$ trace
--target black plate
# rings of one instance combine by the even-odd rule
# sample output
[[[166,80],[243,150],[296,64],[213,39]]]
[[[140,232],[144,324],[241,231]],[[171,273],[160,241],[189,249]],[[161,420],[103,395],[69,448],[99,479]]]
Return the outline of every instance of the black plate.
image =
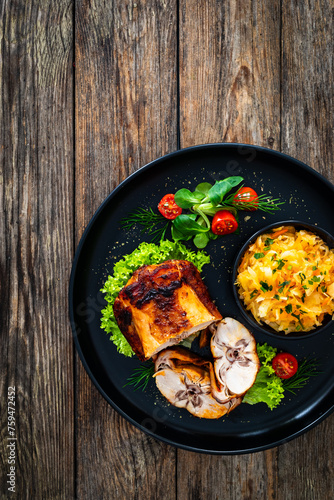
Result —
[[[316,337],[298,340],[274,339],[256,330],[252,330],[257,342],[267,342],[281,350],[289,351],[300,359],[306,356],[318,357],[322,374],[310,379],[309,384],[294,395],[287,394],[280,406],[271,412],[264,403],[252,406],[242,404],[227,417],[216,420],[198,419],[186,411],[169,405],[155,387],[152,379],[144,393],[124,384],[139,361],[119,354],[107,335],[100,328],[100,312],[105,303],[100,290],[108,275],[112,273],[113,265],[121,256],[134,250],[142,240],[150,241],[137,228],[127,232],[120,230],[120,219],[137,207],[155,207],[163,195],[183,187],[193,188],[201,181],[211,182],[232,175],[243,175],[246,184],[252,187],[259,193],[267,193],[286,201],[279,212],[269,215],[261,212],[241,213],[239,235],[235,233],[209,243],[207,250],[211,257],[211,265],[204,266],[202,276],[221,313],[244,322],[232,292],[231,271],[236,255],[246,240],[256,231],[270,223],[281,220],[296,219],[318,225],[334,235],[333,203],[334,199],[334,188],[332,184],[308,166],[286,155],[259,147],[234,144],[211,144],[184,149],[156,160],[134,173],[111,193],[94,215],[81,240],[74,260],[70,284],[70,316],[76,347],[85,368],[99,391],[120,414],[146,433],[170,444],[194,451],[219,454],[239,454],[257,451],[276,446],[297,436],[313,427],[330,414],[334,408],[334,379],[333,348],[334,330],[332,323]]]

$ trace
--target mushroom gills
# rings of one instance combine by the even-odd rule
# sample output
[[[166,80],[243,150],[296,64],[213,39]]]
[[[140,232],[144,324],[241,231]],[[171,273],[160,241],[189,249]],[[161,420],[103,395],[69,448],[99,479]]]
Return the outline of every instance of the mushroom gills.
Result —
[[[221,417],[231,411],[241,403],[242,398],[230,398],[226,403],[222,403],[213,397],[212,390],[212,379],[214,376],[212,364],[208,361],[181,347],[174,347],[176,348],[163,350],[158,356],[155,362],[155,366],[156,372],[154,376],[156,381],[157,388],[171,404],[177,407],[186,409],[193,415],[201,418],[216,419]]]
[[[215,397],[222,399],[219,394],[219,391],[224,395],[239,396],[244,395],[254,383],[260,367],[260,364],[256,348],[256,342],[253,336],[246,327],[236,320],[228,317],[220,321],[217,326],[211,340],[211,350],[214,360],[214,371],[217,382],[217,386],[219,390],[214,392]]]

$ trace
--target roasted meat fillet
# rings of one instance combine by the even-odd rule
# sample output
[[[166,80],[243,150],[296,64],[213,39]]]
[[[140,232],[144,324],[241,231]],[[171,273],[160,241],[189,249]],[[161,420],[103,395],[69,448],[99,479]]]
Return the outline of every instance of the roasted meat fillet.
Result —
[[[141,360],[145,360],[167,347],[178,343],[183,339],[215,322],[223,318],[212,301],[197,269],[191,262],[180,260],[170,260],[158,265],[143,266],[136,271],[125,286],[120,292],[114,303],[114,313],[120,329],[136,354]]]
[[[253,336],[247,328],[238,321],[230,317],[226,317],[216,325],[212,326],[213,334],[211,341],[211,350],[214,360],[214,368],[217,385],[213,387],[212,392],[213,396],[220,402],[225,402],[232,397],[244,395],[254,383],[260,367],[260,363],[257,353],[256,342]]]
[[[213,419],[219,418],[231,411],[242,402],[242,398],[236,397],[231,397],[224,403],[217,401],[212,393],[212,382],[214,375],[213,367],[211,362],[206,360],[182,347],[177,346],[160,352],[155,361],[155,373],[154,377],[159,390],[167,399],[173,405],[180,408],[185,408],[195,416],[202,418]]]

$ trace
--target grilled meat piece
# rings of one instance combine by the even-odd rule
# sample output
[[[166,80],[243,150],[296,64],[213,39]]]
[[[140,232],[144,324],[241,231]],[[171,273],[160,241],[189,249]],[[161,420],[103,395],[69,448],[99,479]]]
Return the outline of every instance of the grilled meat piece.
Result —
[[[216,419],[221,417],[231,411],[242,402],[242,398],[231,398],[225,403],[218,402],[213,396],[211,382],[212,384],[213,367],[211,362],[205,360],[199,356],[177,345],[176,347],[164,350],[157,357],[155,364],[155,378],[156,384],[159,390],[167,399],[173,405],[180,408],[185,408],[193,415],[201,418],[212,419]]]
[[[182,260],[169,260],[161,264],[144,266],[136,270],[126,285],[120,292],[114,303],[114,313],[120,329],[139,358],[144,361],[168,346],[176,344],[192,334],[222,319],[221,315],[212,301],[197,269],[192,263]]]
[[[232,318],[226,317],[211,329],[215,330],[211,340],[211,350],[214,360],[214,369],[217,382],[217,386],[213,391],[213,395],[219,402],[225,402],[230,397],[243,395],[254,384],[260,365],[256,347],[256,342],[253,336],[245,326],[238,321]]]

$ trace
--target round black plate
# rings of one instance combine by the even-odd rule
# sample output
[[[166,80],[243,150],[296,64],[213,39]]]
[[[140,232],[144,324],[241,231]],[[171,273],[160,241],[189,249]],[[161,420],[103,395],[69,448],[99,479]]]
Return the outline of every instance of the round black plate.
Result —
[[[131,175],[110,194],[94,215],[81,240],[74,260],[69,291],[70,316],[76,347],[85,368],[99,391],[116,410],[133,424],[150,435],[175,446],[194,451],[219,454],[239,454],[258,451],[279,445],[310,429],[330,414],[334,408],[333,322],[314,338],[295,340],[275,339],[251,328],[257,342],[267,342],[281,350],[289,351],[299,359],[309,356],[319,358],[321,374],[310,379],[308,384],[294,395],[288,393],[279,407],[272,411],[264,404],[250,405],[242,404],[227,417],[216,420],[197,419],[185,410],[171,406],[159,392],[152,379],[144,392],[125,385],[128,378],[140,363],[136,358],[127,358],[119,354],[106,333],[100,329],[101,310],[105,305],[101,289],[108,275],[112,273],[113,264],[125,254],[133,251],[141,241],[151,241],[140,230],[122,231],[119,222],[126,214],[138,207],[155,207],[163,195],[183,187],[192,189],[200,182],[212,182],[233,175],[243,175],[246,185],[252,186],[259,193],[267,193],[286,202],[280,210],[271,215],[261,212],[241,213],[239,234],[232,234],[209,243],[206,249],[211,257],[211,265],[205,265],[202,274],[204,281],[223,316],[231,316],[245,323],[233,297],[231,278],[232,267],[236,256],[245,241],[256,231],[270,223],[281,220],[296,219],[318,225],[334,235],[334,220],[333,216],[334,188],[332,184],[308,166],[283,154],[255,146],[232,144],[213,144],[193,147],[170,154],[154,161]]]

